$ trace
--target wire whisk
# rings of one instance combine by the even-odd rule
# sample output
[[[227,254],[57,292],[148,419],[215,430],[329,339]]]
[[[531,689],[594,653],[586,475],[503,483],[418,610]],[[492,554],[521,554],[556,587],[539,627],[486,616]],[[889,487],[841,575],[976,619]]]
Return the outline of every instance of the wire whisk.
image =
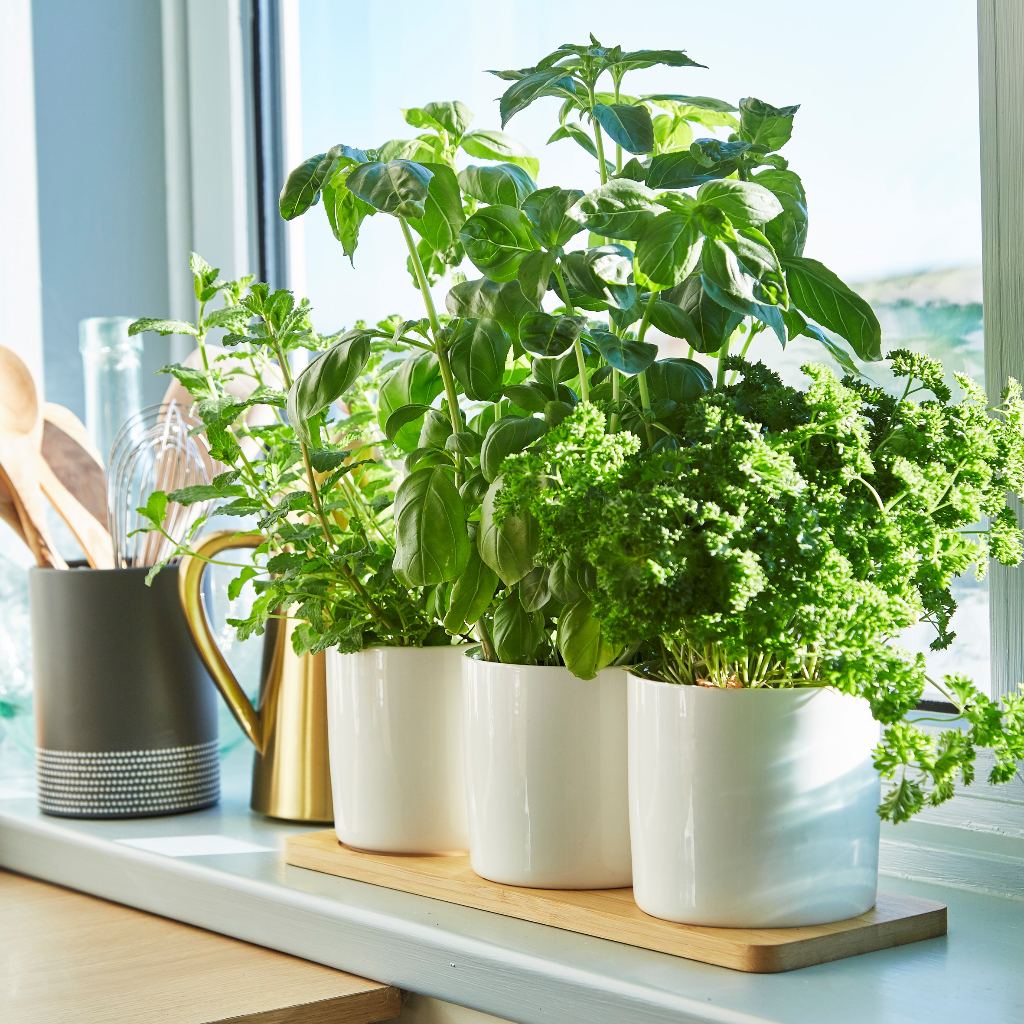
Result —
[[[112,444],[108,462],[108,521],[113,544],[115,565],[121,567],[149,567],[170,558],[187,535],[194,522],[208,511],[210,501],[186,505],[168,502],[160,533],[136,510],[146,504],[151,493],[158,490],[166,493],[210,482],[214,465],[204,440],[193,432],[197,423],[181,405],[173,402],[151,406],[130,417],[121,427]]]

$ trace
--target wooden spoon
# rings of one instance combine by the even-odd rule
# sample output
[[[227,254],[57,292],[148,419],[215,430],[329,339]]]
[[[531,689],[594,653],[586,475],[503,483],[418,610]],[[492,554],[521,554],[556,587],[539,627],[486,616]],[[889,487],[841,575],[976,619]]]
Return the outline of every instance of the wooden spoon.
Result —
[[[41,483],[45,495],[70,528],[93,568],[113,568],[113,554],[111,538],[107,527],[106,482],[105,473],[84,426],[72,412],[63,406],[47,403],[44,407]]]
[[[106,527],[106,475],[83,423],[71,410],[48,401],[43,408],[43,458],[60,482],[67,487],[76,499],[101,526]]]
[[[0,465],[5,475],[4,483],[17,511],[25,537],[38,565],[43,567],[66,568],[50,536],[45,517],[45,505],[39,483],[40,447],[42,435],[42,419],[34,381],[25,363],[10,349],[0,346]]]
[[[31,549],[22,527],[20,518],[17,509],[7,491],[5,475],[0,482],[0,521],[4,522],[13,530],[17,537]]]

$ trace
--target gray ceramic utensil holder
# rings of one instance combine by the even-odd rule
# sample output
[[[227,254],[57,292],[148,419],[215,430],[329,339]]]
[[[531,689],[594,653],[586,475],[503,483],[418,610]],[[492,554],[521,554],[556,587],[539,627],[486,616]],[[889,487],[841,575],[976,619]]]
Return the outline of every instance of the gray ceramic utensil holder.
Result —
[[[32,568],[29,575],[37,745],[37,787],[40,810],[51,815],[84,818],[124,818],[179,813],[210,806],[219,800],[219,769],[215,689],[192,643],[180,606],[177,567],[163,569],[150,587],[145,586],[146,568],[100,570],[81,568],[66,570]]]

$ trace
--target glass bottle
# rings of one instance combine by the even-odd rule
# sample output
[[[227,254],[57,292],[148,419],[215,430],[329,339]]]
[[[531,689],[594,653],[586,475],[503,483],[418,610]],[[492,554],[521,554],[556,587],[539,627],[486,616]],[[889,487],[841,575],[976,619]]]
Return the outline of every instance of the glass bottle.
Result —
[[[142,337],[129,335],[128,328],[133,319],[126,317],[93,317],[81,320],[79,325],[80,347],[84,365],[86,426],[98,450],[106,461],[115,435],[123,423],[142,408],[141,363]]]

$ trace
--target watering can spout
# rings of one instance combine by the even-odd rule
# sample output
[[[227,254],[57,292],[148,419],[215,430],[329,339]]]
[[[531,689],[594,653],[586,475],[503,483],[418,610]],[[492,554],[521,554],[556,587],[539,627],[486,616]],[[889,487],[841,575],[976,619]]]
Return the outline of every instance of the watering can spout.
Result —
[[[324,655],[296,655],[290,642],[294,626],[289,620],[270,619],[265,633],[259,697],[256,707],[248,698],[217,645],[207,617],[202,592],[203,577],[210,559],[226,549],[256,548],[265,540],[260,534],[223,531],[210,536],[182,560],[179,577],[179,593],[184,615],[197,650],[229,709],[255,750],[251,808],[268,816],[297,821],[330,822],[333,817],[328,757],[325,662]]]

